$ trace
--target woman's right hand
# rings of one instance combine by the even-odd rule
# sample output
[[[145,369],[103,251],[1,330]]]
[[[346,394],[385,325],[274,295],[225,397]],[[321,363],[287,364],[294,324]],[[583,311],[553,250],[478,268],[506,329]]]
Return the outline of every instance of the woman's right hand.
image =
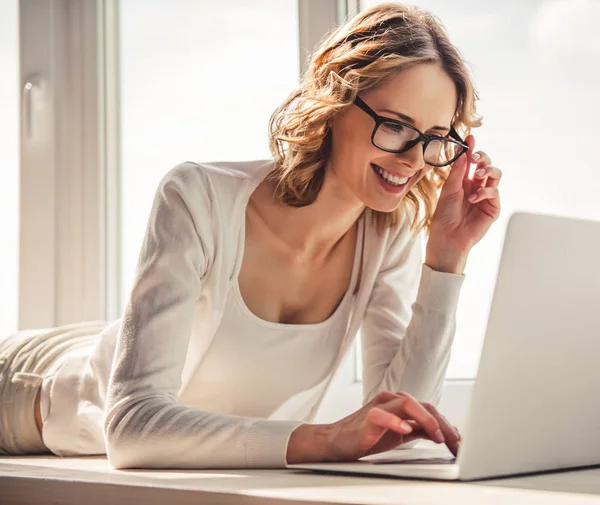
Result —
[[[453,454],[457,455],[461,438],[458,432],[434,406],[417,400],[407,393],[381,392],[367,404],[352,414],[341,420],[328,425],[303,425],[293,432],[288,447],[288,463],[316,461],[354,461],[362,457],[394,449],[401,445],[416,439],[428,439],[438,443],[445,443]]]

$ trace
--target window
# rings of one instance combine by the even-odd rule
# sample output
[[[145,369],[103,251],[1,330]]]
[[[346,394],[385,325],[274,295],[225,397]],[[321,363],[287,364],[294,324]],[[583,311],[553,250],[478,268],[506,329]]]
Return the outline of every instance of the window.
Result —
[[[232,0],[215,3],[192,0],[165,3],[161,0],[121,0],[121,35],[122,201],[122,279],[121,286],[122,300],[127,300],[133,281],[137,261],[155,190],[162,176],[175,165],[184,161],[250,160],[270,157],[267,134],[269,116],[299,82],[297,1],[293,0],[264,0],[260,3]]]
[[[600,39],[597,28],[600,24],[600,3],[589,0],[565,0],[522,2],[513,1],[501,2],[470,0],[451,2],[440,0],[417,0],[412,3],[430,11],[440,19],[447,28],[452,42],[457,45],[468,62],[481,98],[477,108],[484,117],[483,127],[475,130],[476,148],[486,151],[503,173],[501,188],[502,215],[488,233],[473,249],[470,255],[457,313],[457,330],[449,372],[451,378],[469,378],[475,376],[495,282],[506,225],[510,214],[516,209],[600,220],[597,191],[600,186],[600,165],[592,155],[598,132],[597,121],[600,116],[600,98],[597,92],[600,67],[592,63],[600,57]],[[380,2],[372,0],[363,0],[361,8],[367,8]]]
[[[0,84],[0,135],[2,139],[0,151],[0,215],[3,221],[3,230],[0,236],[0,315],[0,336],[9,334],[17,330],[18,310],[18,274],[19,228],[19,133],[18,109],[19,105],[18,74],[18,21],[17,0],[1,0],[0,5]]]

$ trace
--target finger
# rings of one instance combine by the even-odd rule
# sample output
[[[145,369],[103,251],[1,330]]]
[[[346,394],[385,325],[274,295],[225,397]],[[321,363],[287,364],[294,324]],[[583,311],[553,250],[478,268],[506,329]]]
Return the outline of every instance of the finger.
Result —
[[[426,403],[422,403],[425,409],[429,411],[437,420],[445,439],[445,442],[449,450],[456,456],[458,452],[458,445],[459,439],[458,432],[454,428],[447,420],[433,405]]]
[[[462,436],[461,436],[459,431],[457,427],[455,426],[453,426],[453,427],[457,433],[458,434],[459,442],[462,441]]]
[[[480,180],[484,184],[480,187],[496,187],[498,186],[502,176],[502,171],[498,168],[492,165],[487,165],[477,169],[474,175],[474,178]]]
[[[485,152],[481,151],[476,151],[471,156],[471,161],[476,163],[475,170],[473,174],[472,181],[469,194],[476,191],[478,189],[486,186],[486,177],[482,178],[476,175],[477,171],[484,166],[491,165],[491,160]]]
[[[373,404],[379,404],[388,402],[396,398],[397,394],[387,391],[380,391],[375,397],[372,401]]]
[[[413,428],[399,416],[386,410],[381,407],[372,407],[367,414],[367,420],[376,425],[387,430],[391,430],[404,435],[412,432]]]
[[[403,398],[398,399],[381,406],[385,410],[391,411],[404,417],[408,416],[419,424],[431,438],[435,442],[444,443],[444,436],[435,417],[423,407],[420,402],[410,395],[405,393]]]
[[[411,426],[413,431],[411,432],[409,436],[404,437],[403,443],[407,443],[410,436],[410,440],[414,439],[421,438],[432,440],[432,439],[417,422],[409,418],[405,418],[405,422]],[[440,418],[445,422],[447,426],[450,426],[454,433],[454,435],[459,443],[461,440],[461,436],[457,427],[451,425],[447,418],[433,407],[432,407]],[[402,392],[398,392],[394,394],[398,397],[406,396],[406,393]],[[427,408],[428,403],[423,403],[423,407]]]
[[[438,413],[447,424],[447,425],[451,427],[455,434],[459,442],[460,442],[461,438],[461,436],[457,427],[451,424],[449,420],[438,410]]]
[[[438,444],[438,441],[428,434],[422,427],[417,424],[411,433],[403,436],[401,444],[405,444],[414,440],[427,440]]]
[[[401,443],[405,444],[413,440],[422,439],[426,440],[430,440],[436,442],[433,438],[426,433],[423,428],[418,425],[415,421],[409,420],[405,421],[413,426],[413,431],[409,434],[404,436]],[[456,438],[455,449],[451,448],[452,443],[449,444],[447,439],[446,444],[451,452],[456,456],[460,448],[460,445],[462,441],[462,438],[456,427],[452,427]]]
[[[461,188],[468,172],[468,161],[467,157],[464,153],[451,164],[447,179],[444,184],[444,191],[453,193],[459,191]],[[455,152],[459,149],[457,148]]]
[[[483,151],[476,151],[471,154],[470,159],[471,162],[476,163],[476,169],[486,165],[491,165],[492,163],[491,159],[488,154]]]
[[[459,163],[468,163],[468,156],[465,154],[468,154],[468,151],[464,153],[455,160],[452,165],[454,167]],[[459,153],[462,149],[462,147],[458,145],[455,145],[454,149],[454,153],[455,155]]]
[[[465,138],[465,143],[468,146],[467,155],[468,160],[470,160],[474,150],[475,142],[474,136],[471,134]]]
[[[474,139],[473,135],[468,135],[465,139],[465,143],[468,147],[468,150],[462,155],[458,158],[457,163],[459,160],[462,164],[461,169],[462,167],[461,173],[463,177],[463,190],[468,194],[470,194],[473,182],[470,178],[470,160],[471,154],[474,148]]]
[[[469,201],[474,204],[484,200],[488,200],[491,204],[495,206],[500,207],[499,200],[499,188],[495,187],[487,187],[483,188],[480,188],[475,192],[469,196]]]
[[[459,431],[457,427],[450,424],[446,417],[438,411],[437,412],[448,425],[452,427],[459,441],[462,439]],[[406,418],[405,422],[411,426],[413,430],[413,433],[417,433],[420,429],[419,425],[416,421]],[[406,394],[402,392],[395,393],[396,397],[401,397]],[[427,404],[423,404],[424,406]]]

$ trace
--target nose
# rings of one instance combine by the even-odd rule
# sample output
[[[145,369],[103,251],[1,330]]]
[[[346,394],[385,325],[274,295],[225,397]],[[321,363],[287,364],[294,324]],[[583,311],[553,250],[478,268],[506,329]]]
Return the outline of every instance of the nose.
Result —
[[[406,151],[405,152],[396,154],[397,158],[405,164],[409,166],[416,172],[423,169],[425,166],[423,146],[423,142],[419,142]]]

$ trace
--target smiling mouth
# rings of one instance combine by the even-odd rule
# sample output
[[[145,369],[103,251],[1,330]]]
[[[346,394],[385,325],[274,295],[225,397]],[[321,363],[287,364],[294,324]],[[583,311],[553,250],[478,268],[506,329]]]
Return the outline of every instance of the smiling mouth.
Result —
[[[375,164],[371,163],[371,167],[382,183],[390,189],[392,189],[396,192],[402,189],[409,184],[413,176],[412,176],[404,183],[399,183],[395,181],[384,176],[384,169]]]

